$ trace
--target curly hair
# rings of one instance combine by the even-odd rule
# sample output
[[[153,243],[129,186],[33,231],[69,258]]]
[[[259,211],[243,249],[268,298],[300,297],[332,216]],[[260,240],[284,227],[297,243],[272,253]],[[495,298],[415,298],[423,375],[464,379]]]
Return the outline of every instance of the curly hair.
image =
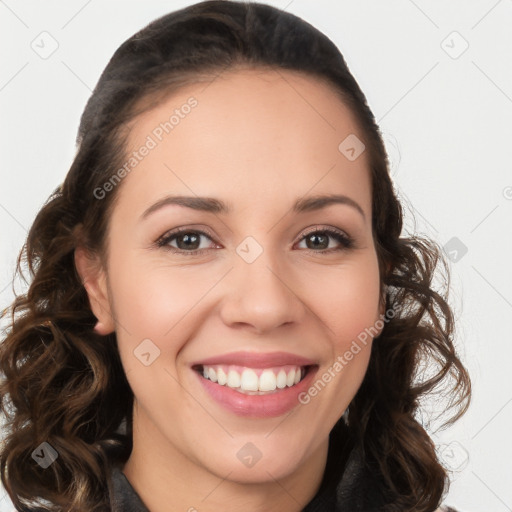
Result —
[[[434,443],[417,418],[421,398],[441,389],[450,399],[448,425],[460,417],[468,407],[471,393],[470,379],[454,348],[454,317],[448,302],[448,267],[438,244],[422,236],[402,237],[403,211],[389,175],[389,162],[379,129],[363,94],[335,43],[302,19],[263,3],[211,0],[192,5],[159,18],[125,41],[115,52],[101,76],[82,114],[77,139],[77,152],[63,184],[57,188],[38,213],[19,256],[16,269],[29,285],[27,292],[19,295],[1,317],[10,317],[0,349],[0,408],[5,420],[5,436],[0,452],[1,481],[18,511],[49,510],[108,511],[108,469],[113,462],[126,462],[132,450],[132,410],[134,397],[121,365],[115,333],[104,337],[94,332],[95,319],[74,262],[74,249],[81,245],[104,256],[109,218],[121,185],[98,200],[94,194],[124,162],[129,123],[178,89],[201,80],[211,80],[223,71],[246,66],[299,72],[329,84],[352,111],[363,134],[369,157],[372,189],[372,224],[386,306],[396,311],[372,347],[370,361],[364,380],[346,413],[347,423],[369,463],[382,477],[397,510],[431,511],[437,508],[448,486],[447,472],[436,455]],[[59,455],[45,472],[36,464],[34,455],[46,441]],[[435,291],[433,280],[440,272],[445,278],[443,290]],[[420,367],[425,364],[432,370],[427,378],[421,379]]]

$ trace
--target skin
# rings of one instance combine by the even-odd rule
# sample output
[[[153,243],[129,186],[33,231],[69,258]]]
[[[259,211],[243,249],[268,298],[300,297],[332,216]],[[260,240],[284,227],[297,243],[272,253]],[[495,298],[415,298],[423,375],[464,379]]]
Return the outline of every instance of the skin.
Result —
[[[329,433],[358,390],[367,369],[372,340],[306,405],[297,405],[291,414],[272,418],[241,418],[211,400],[189,366],[196,360],[240,350],[259,352],[287,351],[311,358],[319,363],[320,377],[366,328],[374,325],[384,311],[379,292],[380,278],[371,225],[371,185],[366,152],[351,162],[337,148],[350,133],[364,139],[351,112],[328,85],[295,72],[247,69],[223,73],[205,88],[204,82],[185,87],[151,110],[137,117],[130,130],[129,150],[139,148],[156,127],[193,95],[199,103],[122,181],[109,226],[107,263],[79,248],[75,254],[77,268],[85,284],[100,334],[116,331],[123,366],[135,396],[133,452],[122,470],[151,512],[174,510],[229,511],[301,511],[319,489],[326,461]],[[189,255],[155,247],[155,241],[169,230],[180,227],[209,230],[215,237],[201,237],[202,254]],[[167,205],[141,221],[144,210],[169,194],[218,198],[233,208],[228,215],[197,211],[177,205]],[[317,211],[294,213],[290,210],[295,199],[318,194],[342,194],[357,202],[365,216],[348,204],[334,204]],[[333,237],[327,246],[306,245],[305,232],[313,227],[338,229],[354,239],[354,248],[346,249]],[[252,236],[264,250],[250,265],[235,250],[247,236]],[[133,353],[142,340],[150,338],[161,354],[147,367]],[[261,451],[262,458],[250,468],[241,463],[236,452],[249,441]],[[177,251],[179,239],[168,243]]]

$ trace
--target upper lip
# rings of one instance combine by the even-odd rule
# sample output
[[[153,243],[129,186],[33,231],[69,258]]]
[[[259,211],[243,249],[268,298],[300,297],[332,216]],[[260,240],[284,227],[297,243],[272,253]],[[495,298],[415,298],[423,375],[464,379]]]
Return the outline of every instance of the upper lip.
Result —
[[[232,365],[245,366],[253,368],[266,368],[276,366],[290,365],[307,366],[316,364],[314,361],[295,354],[284,352],[258,353],[241,351],[214,356],[194,363],[191,366],[208,365]]]

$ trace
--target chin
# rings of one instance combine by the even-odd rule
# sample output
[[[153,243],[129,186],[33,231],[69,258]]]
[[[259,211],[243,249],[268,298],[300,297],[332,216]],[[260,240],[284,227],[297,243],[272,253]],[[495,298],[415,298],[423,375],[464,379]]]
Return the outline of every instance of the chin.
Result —
[[[212,455],[204,466],[212,473],[222,479],[226,478],[231,481],[243,484],[253,483],[255,484],[272,482],[283,479],[292,474],[304,465],[309,456],[301,451],[296,442],[290,445],[286,451],[281,447],[272,448],[272,443],[267,442],[267,447],[260,450],[256,447],[257,441],[253,444],[248,442],[236,442],[236,448],[223,450],[223,454]],[[210,463],[216,460],[215,464]]]

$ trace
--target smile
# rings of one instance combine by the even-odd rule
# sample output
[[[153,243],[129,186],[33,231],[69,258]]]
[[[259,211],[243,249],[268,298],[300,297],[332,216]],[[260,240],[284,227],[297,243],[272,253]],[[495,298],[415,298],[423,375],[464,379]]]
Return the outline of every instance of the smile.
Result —
[[[317,364],[304,366],[288,365],[277,367],[253,368],[244,366],[228,365],[209,365],[193,365],[193,372],[197,377],[206,399],[228,412],[238,416],[256,418],[268,418],[280,416],[289,412],[296,407],[303,407],[298,397],[309,388],[319,368]]]
[[[296,385],[302,380],[307,372],[308,366],[289,365],[262,369],[263,368],[252,368],[233,365],[204,365],[196,368],[196,369],[204,378],[219,385],[228,387],[241,393],[261,395],[276,392],[282,389]]]

